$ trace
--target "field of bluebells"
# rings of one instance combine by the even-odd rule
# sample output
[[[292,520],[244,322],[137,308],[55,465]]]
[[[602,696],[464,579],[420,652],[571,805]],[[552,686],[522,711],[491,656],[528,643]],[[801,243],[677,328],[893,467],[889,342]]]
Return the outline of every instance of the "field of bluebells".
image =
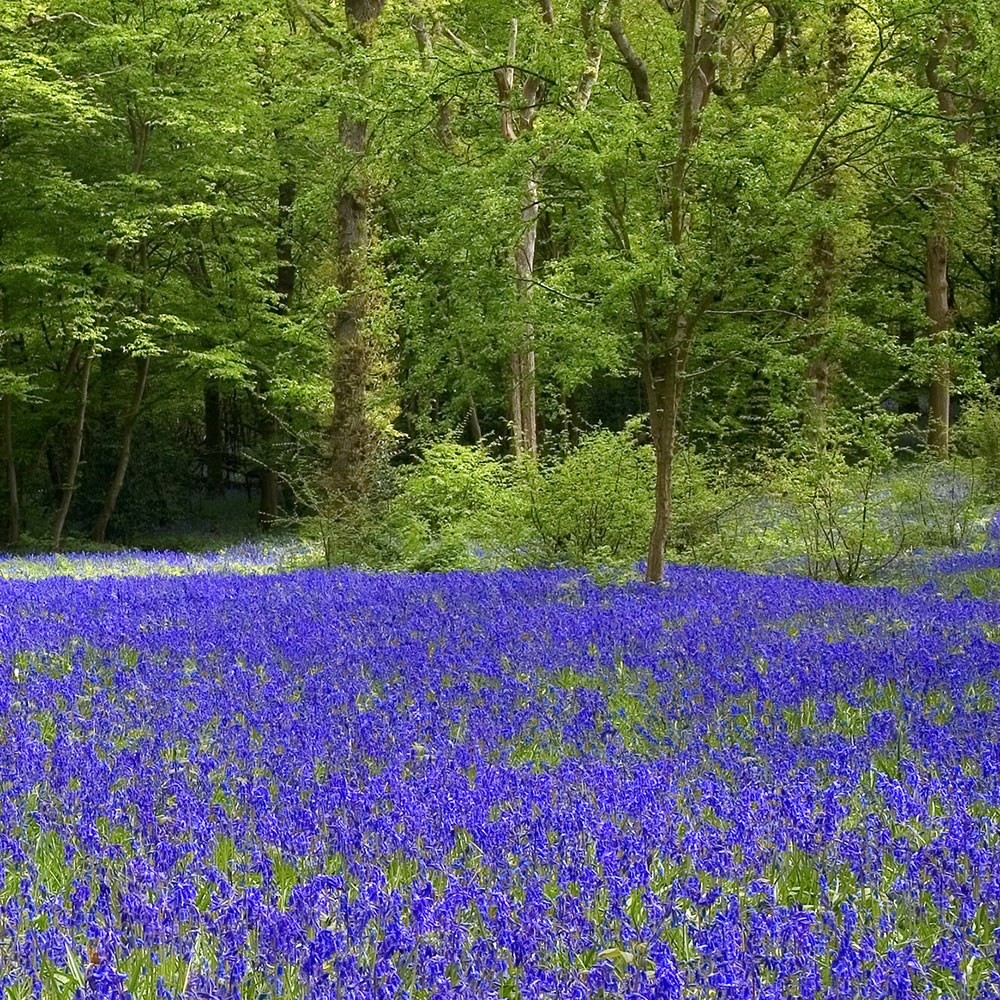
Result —
[[[888,589],[863,589],[689,567],[672,569],[664,586],[601,586],[569,571],[393,576],[334,571],[237,575],[224,566],[194,574],[0,580],[0,980],[6,997],[263,998],[549,998],[970,998],[1000,996],[1000,603]]]

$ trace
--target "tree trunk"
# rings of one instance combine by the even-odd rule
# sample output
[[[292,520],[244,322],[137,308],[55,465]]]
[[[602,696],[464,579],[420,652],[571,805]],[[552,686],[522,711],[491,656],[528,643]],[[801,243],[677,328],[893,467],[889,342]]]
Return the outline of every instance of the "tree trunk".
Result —
[[[130,461],[135,427],[139,414],[147,385],[150,365],[150,356],[136,359],[136,375],[132,395],[122,423],[118,460],[91,533],[92,540],[103,543],[106,539],[107,529],[116,507],[127,473]],[[150,312],[150,292],[147,285],[149,248],[147,238],[141,237],[133,246],[131,256],[131,270],[139,279],[134,306],[139,316],[148,316]],[[142,173],[146,147],[152,126],[129,113],[129,121],[133,144],[132,171],[137,175]],[[78,432],[78,444],[82,447],[82,437],[86,391],[92,360],[92,354],[86,362],[86,374]],[[75,491],[79,455],[71,463],[68,478],[71,489]],[[68,498],[64,497],[66,512],[72,496],[72,491]],[[61,535],[62,524],[57,529]]]
[[[54,521],[52,546],[55,552],[60,551],[64,529],[76,487],[85,431],[90,376],[94,354],[88,352],[84,357],[81,375],[80,402],[71,446],[70,457],[62,488],[62,499]]]
[[[14,397],[8,394],[3,397],[3,446],[6,465],[6,477],[8,501],[8,512],[6,532],[6,543],[12,546],[18,544],[20,536],[20,502],[13,439],[13,409]],[[0,320],[5,328],[9,325],[11,308],[9,298],[0,285]],[[13,363],[11,345],[8,339],[4,346],[5,359],[8,369],[13,370]]]
[[[367,315],[364,269],[368,246],[368,192],[362,184],[353,190],[341,193],[338,206],[338,287],[344,297],[334,316],[333,341],[333,368],[334,410],[331,447],[332,490],[343,498],[354,500],[363,495],[367,490],[369,458],[373,449],[373,438],[366,410],[366,387],[368,376],[368,348],[364,326]],[[342,144],[360,159],[364,155],[367,138],[367,123],[346,118],[341,120],[340,133]]]
[[[816,439],[821,442],[825,438],[826,412],[828,407],[832,364],[827,343],[838,279],[837,234],[830,225],[815,236],[812,246],[812,263],[815,281],[809,312],[809,323],[811,330],[805,339],[805,346],[809,356],[807,374],[811,399],[811,423]],[[826,89],[823,112],[825,119],[837,113],[836,106],[847,75],[853,42],[848,29],[848,17],[853,5],[840,2],[834,5],[826,37]],[[814,186],[820,202],[832,202],[838,194],[838,179],[835,167],[837,150],[827,142],[818,157],[819,177]]]
[[[481,444],[483,436],[479,418],[478,411],[474,397],[469,395],[469,408],[467,421],[472,439],[474,444]]]
[[[279,510],[279,483],[275,471],[271,469],[263,469],[261,476],[261,494],[258,518],[258,523],[261,530],[266,532],[271,530],[277,525]]]
[[[715,69],[713,56],[720,13],[717,0],[682,0],[681,19],[684,42],[681,79],[678,92],[679,144],[672,172],[670,188],[670,222],[671,240],[681,258],[691,227],[689,196],[691,181],[689,173],[692,152],[699,138],[701,114],[711,98]],[[680,302],[675,308],[666,343],[659,345],[660,357],[653,355],[649,388],[651,420],[657,469],[657,488],[646,576],[648,582],[662,582],[666,543],[670,541],[672,522],[672,466],[677,440],[677,422],[687,361],[695,326],[688,304]],[[657,371],[657,361],[662,365],[662,371]]]
[[[650,413],[650,420],[656,466],[656,482],[654,504],[654,521],[651,533],[647,558],[646,581],[660,582],[663,576],[666,547],[671,537],[673,509],[672,504],[672,468],[677,442],[677,418],[682,397],[684,368],[686,367],[688,332],[679,328],[671,338],[676,346],[661,355],[644,359],[643,374]],[[654,341],[655,336],[646,336],[647,343]]]
[[[953,211],[953,203],[959,182],[959,162],[952,153],[945,158],[946,181],[937,193],[934,215],[926,240],[926,273],[925,294],[931,341],[937,355],[929,389],[928,444],[930,452],[940,459],[947,459],[950,449],[950,399],[951,377],[950,367],[946,356],[952,317],[949,301],[949,232]],[[954,122],[954,139],[960,145],[971,142],[972,134],[969,124],[960,120],[952,84],[940,78],[940,69],[946,60],[955,65],[950,46],[952,41],[950,27],[946,22],[938,33],[928,57],[926,68],[927,81],[935,93],[941,118]]]
[[[355,186],[341,192],[337,207],[337,284],[342,299],[329,321],[332,362],[331,385],[334,407],[330,430],[329,484],[331,495],[341,503],[357,502],[366,492],[375,439],[366,411],[367,387],[369,371],[366,323],[371,313],[370,291],[365,272],[369,242],[368,213],[369,192],[363,164],[367,144],[368,122],[345,112],[339,122],[340,142],[348,156],[355,161],[355,168],[350,174]],[[347,29],[361,53],[372,45],[378,20],[386,0],[343,0]],[[354,89],[363,93],[369,88],[370,72],[352,70],[348,79]],[[320,19],[307,17],[311,25],[323,34],[325,23]]]
[[[809,395],[806,419],[807,432],[821,449],[827,437],[827,413],[829,400],[832,364],[828,349],[827,335],[830,328],[837,278],[836,236],[830,229],[814,237],[812,248],[812,263],[816,278],[809,314],[810,331],[803,340],[808,358],[806,373]],[[835,196],[835,189],[832,183],[822,185],[821,198],[828,200]]]
[[[600,42],[599,28],[605,16],[609,0],[604,0],[595,7],[586,2],[581,5],[580,19],[586,47],[585,64],[578,81],[576,99],[577,108],[584,109],[589,103],[599,75],[603,54],[603,47]]]
[[[258,511],[258,525],[262,531],[270,531],[277,524],[279,513],[280,490],[278,476],[275,466],[275,451],[279,425],[271,406],[268,387],[265,380],[259,385],[260,397],[260,413],[258,427],[261,447],[260,486],[260,497]]]
[[[296,271],[294,260],[293,225],[293,217],[296,193],[296,182],[291,179],[287,179],[278,186],[278,214],[276,244],[277,270],[275,284],[278,312],[283,315],[288,312],[290,301],[295,289]]]
[[[123,486],[129,465],[135,426],[139,415],[147,384],[150,366],[150,359],[147,355],[138,361],[135,383],[132,396],[123,424],[118,463],[108,487],[105,499],[92,531],[92,540],[103,543],[106,539],[107,528],[114,513],[121,490]]]
[[[989,311],[986,319],[987,325],[1000,324],[1000,180],[995,175],[990,181],[990,235],[988,285],[988,293]],[[1000,144],[1000,135],[995,134],[990,138],[995,148]]]
[[[263,402],[263,417],[260,429],[264,463],[260,471],[260,500],[258,512],[258,525],[262,531],[269,531],[275,527],[279,518],[280,489],[278,475],[274,465],[274,452],[278,429],[278,423],[269,406],[269,400],[266,395]]]
[[[258,512],[258,524],[262,531],[269,531],[276,525],[279,517],[280,487],[275,461],[275,452],[279,426],[270,395],[269,379],[263,375],[259,383],[261,416],[259,428],[263,457],[260,473],[260,500]],[[295,287],[297,274],[294,259],[292,227],[296,188],[294,180],[288,178],[278,186],[278,221],[276,243],[277,270],[275,279],[276,311],[281,315],[287,314]]]
[[[333,342],[333,372],[334,404],[330,462],[333,488],[342,498],[357,499],[365,494],[368,483],[368,460],[372,450],[373,440],[365,408],[366,386],[368,379],[368,350],[364,327],[367,309],[364,287],[365,253],[368,247],[368,215],[367,192],[360,188],[342,193],[337,210],[337,254],[339,261],[338,287],[345,297],[334,317]],[[364,122],[344,121],[340,127],[345,146],[363,154],[367,126]]]
[[[926,307],[931,326],[930,336],[934,346],[942,352],[946,351],[951,318],[949,304],[948,281],[948,237],[944,231],[937,229],[928,236],[926,244]],[[946,358],[935,359],[935,366],[930,388],[928,431],[928,444],[931,452],[941,459],[946,459],[949,453],[950,397],[950,373]]]
[[[818,438],[822,439],[825,432],[831,373],[831,360],[827,351],[826,337],[829,327],[836,284],[836,239],[833,233],[828,231],[814,238],[812,250],[813,265],[817,275],[810,312],[810,325],[814,328],[805,339],[805,346],[809,355],[807,374],[811,398],[813,430]]]
[[[58,463],[52,448],[52,441],[57,431],[64,429],[59,424],[50,424],[26,467],[27,471],[23,478],[27,481],[33,481],[45,462],[49,472],[57,504],[61,498],[63,481],[61,472],[53,472]],[[69,390],[73,376],[77,369],[82,352],[80,342],[74,342],[67,360],[59,372],[58,387],[54,395],[60,398]]]
[[[534,343],[535,333],[529,305],[534,285],[540,204],[541,163],[546,155],[543,151],[529,167],[521,212],[522,234],[514,253],[515,285],[519,300],[526,314],[509,358],[508,408],[510,412],[512,449],[515,454],[538,458],[537,376]],[[545,96],[544,85],[539,77],[527,74],[521,89],[521,107],[516,113],[511,101],[514,91],[515,69],[518,59],[518,22],[515,17],[511,22],[506,64],[494,70],[500,109],[500,134],[506,141],[513,142],[531,132],[536,116]],[[576,88],[576,106],[582,111],[589,102],[600,70],[602,51],[598,38],[598,30],[608,6],[608,0],[595,4],[585,2],[581,5],[580,18],[586,46],[585,61]],[[551,28],[556,23],[552,2],[541,1],[543,21]]]
[[[536,371],[534,344],[534,327],[530,318],[526,318],[510,361],[511,371],[511,386],[510,403],[512,419],[514,453],[536,459],[538,453],[537,432]],[[524,230],[515,254],[516,288],[526,310],[532,295],[538,220],[538,180],[536,168],[532,167],[526,186],[525,197],[526,202],[521,214]]]
[[[9,395],[5,395],[3,402],[4,446],[8,500],[8,509],[6,541],[9,546],[17,545],[20,538],[20,508],[18,484],[13,439],[13,398]]]
[[[534,342],[534,331],[530,317],[526,315],[514,343],[509,359],[508,404],[510,412],[512,449],[515,455],[537,456],[537,427]],[[544,96],[541,81],[529,75],[522,87],[523,105],[517,114],[511,100],[514,89],[519,25],[516,17],[511,23],[506,64],[494,71],[500,108],[500,133],[507,142],[514,142],[522,135],[531,131],[538,106]],[[533,286],[535,251],[537,242],[539,173],[537,164],[531,164],[525,184],[524,204],[521,210],[522,234],[514,252],[515,287],[522,307],[527,315]]]
[[[64,479],[61,462],[55,444],[50,441],[44,449],[44,456],[53,498],[57,505],[61,503],[63,495]]]
[[[369,283],[365,274],[370,240],[369,227],[369,191],[363,163],[368,140],[368,122],[345,113],[340,120],[339,133],[342,146],[356,162],[354,188],[341,192],[337,214],[337,240],[338,286],[343,298],[333,317],[332,333],[334,412],[331,429],[330,484],[332,493],[342,501],[355,502],[367,492],[375,438],[366,410],[369,355],[366,326],[371,310]],[[377,19],[385,0],[345,0],[348,27],[358,44],[365,49],[372,44]],[[356,84],[363,89],[367,83],[366,74]]]
[[[655,315],[652,310],[656,289],[645,285],[632,294],[635,316],[642,335],[641,365],[649,408],[656,466],[654,517],[647,558],[646,581],[661,582],[672,526],[672,468],[678,433],[678,416],[688,358],[699,312],[683,290],[666,315]],[[681,0],[679,10],[683,41],[682,66],[675,107],[678,127],[678,146],[669,175],[665,180],[664,217],[678,261],[682,261],[691,228],[692,154],[699,138],[701,115],[710,100],[715,80],[715,51],[724,17],[723,0]],[[630,43],[620,21],[621,0],[609,4],[610,16],[607,28],[630,75],[637,100],[649,110],[654,102],[647,67]],[[625,219],[617,199],[612,214],[618,240],[625,254],[630,252]]]

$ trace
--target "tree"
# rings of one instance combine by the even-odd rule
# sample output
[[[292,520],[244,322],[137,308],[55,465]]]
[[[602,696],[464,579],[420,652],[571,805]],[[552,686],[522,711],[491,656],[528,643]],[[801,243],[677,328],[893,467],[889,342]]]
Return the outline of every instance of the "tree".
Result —
[[[720,34],[725,21],[725,0],[681,0],[677,12],[680,52],[680,70],[673,103],[675,135],[671,158],[654,178],[661,190],[660,219],[674,272],[672,290],[665,296],[647,281],[639,281],[631,291],[632,306],[640,337],[639,363],[649,409],[651,433],[656,459],[654,518],[647,559],[646,579],[652,583],[662,579],[666,546],[670,533],[672,506],[672,472],[678,432],[678,420],[687,365],[697,327],[710,299],[693,276],[690,268],[692,216],[698,209],[694,154],[700,136],[702,116],[711,99],[716,78]],[[634,47],[621,21],[621,3],[613,2],[607,27],[632,81],[635,100],[652,113],[654,96],[646,64]],[[609,228],[622,256],[632,257],[631,238],[620,192],[610,183]]]
[[[366,325],[371,322],[373,286],[367,273],[371,243],[371,186],[366,174],[365,158],[369,142],[369,122],[363,107],[343,110],[339,124],[340,141],[352,164],[351,173],[340,194],[337,207],[337,286],[342,296],[332,318],[334,416],[331,431],[331,485],[334,495],[351,502],[367,493],[375,441],[366,409],[370,350]],[[348,33],[353,45],[352,61],[362,96],[369,86],[371,69],[366,62],[385,0],[345,0]]]

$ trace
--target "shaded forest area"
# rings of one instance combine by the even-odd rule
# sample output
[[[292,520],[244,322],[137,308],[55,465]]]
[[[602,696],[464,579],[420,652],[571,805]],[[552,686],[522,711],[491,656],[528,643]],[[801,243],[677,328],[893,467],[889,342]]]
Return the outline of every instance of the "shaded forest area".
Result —
[[[656,580],[677,533],[677,456],[730,478],[765,465],[842,455],[849,466],[876,452],[937,459],[962,448],[1000,455],[993,387],[1000,373],[1000,2],[996,0],[639,0],[410,2],[377,0],[5,0],[0,15],[0,442],[5,472],[0,508],[7,545],[65,546],[67,538],[127,541],[176,524],[208,530],[253,506],[265,531],[294,517],[371,510],[427,446],[442,441],[488,449],[489,461],[525,469],[568,456],[599,427],[623,433],[598,440],[599,449],[627,439],[650,454],[648,577]]]

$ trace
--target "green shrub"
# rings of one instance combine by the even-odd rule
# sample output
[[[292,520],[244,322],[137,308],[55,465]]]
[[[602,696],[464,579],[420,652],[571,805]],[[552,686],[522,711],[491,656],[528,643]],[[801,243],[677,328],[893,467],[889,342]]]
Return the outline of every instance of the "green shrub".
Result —
[[[787,556],[804,560],[804,570],[810,576],[847,583],[856,583],[871,579],[891,565],[909,547],[906,525],[898,516],[882,481],[877,463],[867,460],[852,465],[840,450],[820,451],[800,461],[779,463],[775,480],[779,513],[777,534],[787,541]]]
[[[507,563],[523,532],[522,519],[518,512],[511,468],[480,447],[468,447],[449,442],[439,442],[428,447],[419,461],[405,476],[402,487],[392,504],[387,527],[397,541],[400,564],[405,568],[424,571],[466,568]]]
[[[417,464],[407,474],[397,501],[407,513],[421,520],[433,534],[476,516],[497,502],[497,493],[510,485],[509,471],[483,448],[463,446],[452,442],[438,442],[428,447]]]
[[[913,531],[888,485],[895,463],[888,433],[897,418],[884,412],[861,414],[843,412],[830,414],[824,438],[803,440],[798,456],[775,461],[770,468],[769,498],[773,513],[771,535],[786,551],[774,553],[789,568],[804,570],[810,576],[850,583],[873,580],[896,561],[912,545]]]
[[[652,524],[655,469],[652,448],[637,443],[632,433],[601,430],[588,435],[575,449],[550,464],[524,470],[522,486],[530,531],[530,544],[525,556],[534,563],[579,565],[592,567],[632,565],[644,556]]]
[[[573,450],[540,464],[496,458],[483,448],[440,442],[430,445],[414,465],[394,471],[379,497],[313,519],[315,539],[322,545],[328,562],[424,571],[505,566],[560,565],[582,566],[596,573],[628,573],[646,554],[653,516],[655,465],[652,449],[641,441],[639,424],[619,433],[601,429],[589,435]],[[880,580],[908,551],[969,545],[983,533],[984,494],[976,477],[978,459],[897,464],[881,414],[860,418],[841,414],[824,442],[804,442],[796,456],[774,461],[756,471],[734,473],[705,455],[681,448],[673,465],[673,522],[668,559],[756,570],[794,571],[848,583]]]
[[[959,449],[978,462],[981,486],[988,500],[997,501],[1000,497],[1000,400],[994,395],[967,403],[962,416],[954,433],[955,444]]]
[[[923,549],[968,547],[981,536],[985,525],[984,509],[989,497],[979,473],[982,464],[976,460],[954,459],[947,461],[925,461],[903,466],[890,475],[888,485],[897,516],[906,526],[909,545]]]
[[[682,562],[725,565],[751,570],[760,564],[765,536],[753,526],[761,485],[758,478],[747,472],[737,473],[713,464],[709,457],[689,449],[682,449],[675,455],[672,471],[673,522],[668,558]]]

